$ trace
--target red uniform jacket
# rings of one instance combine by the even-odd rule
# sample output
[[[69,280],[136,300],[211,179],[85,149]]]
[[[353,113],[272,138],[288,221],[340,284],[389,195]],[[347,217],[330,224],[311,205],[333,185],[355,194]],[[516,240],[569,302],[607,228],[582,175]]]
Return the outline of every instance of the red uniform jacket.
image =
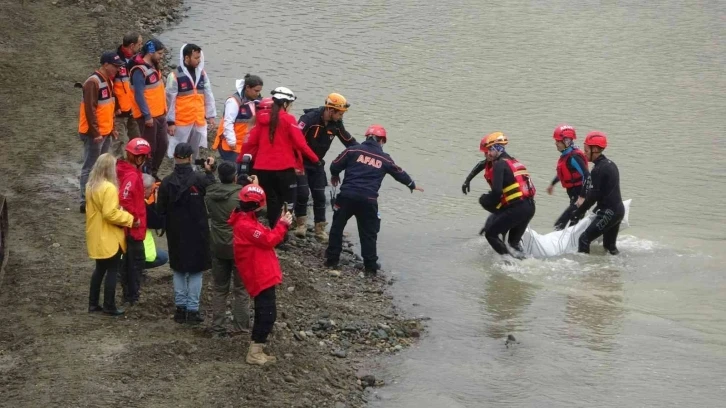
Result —
[[[289,227],[284,222],[278,222],[272,230],[258,222],[256,214],[252,212],[242,212],[234,211],[227,222],[233,227],[233,244],[235,264],[245,287],[251,297],[256,297],[261,291],[282,283],[282,274],[278,259],[275,252],[274,247],[282,241]]]
[[[139,219],[140,223],[139,227],[126,228],[126,234],[136,240],[142,242],[145,238],[147,226],[146,207],[142,174],[140,170],[126,161],[119,159],[116,166],[119,188],[119,200],[120,206],[133,215],[135,221]]]
[[[253,168],[257,170],[284,170],[292,168],[298,169],[302,166],[300,153],[315,164],[320,160],[308,145],[294,117],[288,113],[280,110],[278,122],[275,133],[274,142],[270,143],[269,136],[270,110],[257,111],[256,124],[252,129],[241,151],[252,155],[254,163]]]

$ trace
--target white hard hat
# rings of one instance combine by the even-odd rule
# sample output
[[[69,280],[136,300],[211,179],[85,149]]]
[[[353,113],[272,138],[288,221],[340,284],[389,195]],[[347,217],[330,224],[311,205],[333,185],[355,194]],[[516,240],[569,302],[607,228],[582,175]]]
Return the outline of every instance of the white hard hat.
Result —
[[[292,91],[288,88],[284,87],[276,87],[271,93],[273,99],[278,100],[295,101],[296,97]]]

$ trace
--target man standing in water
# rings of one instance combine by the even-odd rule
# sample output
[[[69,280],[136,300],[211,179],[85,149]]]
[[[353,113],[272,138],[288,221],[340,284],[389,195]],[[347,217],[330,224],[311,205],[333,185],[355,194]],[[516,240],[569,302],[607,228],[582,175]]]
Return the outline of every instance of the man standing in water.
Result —
[[[193,161],[199,157],[199,147],[207,148],[207,126],[215,125],[216,107],[209,80],[204,68],[204,58],[201,48],[194,44],[185,44],[181,47],[179,65],[176,70],[169,74],[166,87],[166,94],[168,110],[167,117],[168,133],[172,138],[168,141],[167,156],[172,158],[176,146],[180,143],[189,143],[193,150]]]
[[[388,173],[397,181],[407,186],[411,192],[415,190],[423,192],[422,188],[418,187],[408,174],[394,163],[391,157],[382,150],[382,146],[386,144],[387,138],[386,130],[381,125],[370,125],[366,132],[366,140],[361,144],[344,150],[331,164],[331,185],[336,186],[340,183],[339,174],[345,170],[345,176],[334,205],[333,223],[331,227],[329,244],[325,254],[326,258],[325,267],[337,267],[342,249],[343,231],[348,221],[352,216],[356,217],[360,237],[362,257],[364,262],[365,273],[370,276],[375,276],[378,270],[376,241],[380,226],[377,199],[382,180]]]
[[[553,136],[557,149],[561,154],[557,164],[555,177],[547,188],[547,194],[552,195],[554,187],[558,182],[565,188],[570,199],[570,205],[555,223],[555,230],[563,230],[567,224],[569,218],[573,225],[579,221],[579,218],[575,217],[570,218],[569,216],[575,208],[575,203],[581,194],[583,184],[589,176],[589,171],[587,165],[588,161],[583,152],[573,144],[576,137],[576,133],[574,127],[567,125],[560,125],[554,131]]]
[[[490,192],[482,195],[479,200],[482,207],[488,211],[492,212],[480,234],[484,233],[487,240],[496,252],[502,255],[510,253],[501,236],[508,234],[508,244],[518,252],[522,252],[520,241],[530,221],[535,213],[535,207],[534,198],[536,191],[525,166],[512,157],[505,151],[505,147],[508,143],[508,139],[502,132],[495,132],[484,137],[480,144],[480,150],[486,153],[488,159],[484,167],[484,176],[491,188]],[[478,164],[472,172],[476,171],[480,172],[481,164]],[[467,186],[472,176],[471,173],[464,185]],[[522,258],[521,254],[512,254],[517,258]]]
[[[604,248],[612,255],[617,255],[619,251],[616,245],[619,228],[625,212],[620,190],[619,173],[617,166],[602,153],[607,146],[607,137],[603,132],[593,131],[587,135],[584,143],[586,157],[595,164],[585,189],[576,203],[577,210],[572,213],[572,217],[581,217],[593,204],[597,203],[596,217],[579,238],[578,252],[585,253],[590,253],[590,243],[602,235]]]
[[[298,122],[308,144],[320,160],[321,167],[304,157],[304,174],[298,176],[297,198],[295,208],[296,226],[294,232],[297,237],[305,237],[307,229],[307,206],[309,195],[312,193],[315,228],[315,237],[322,242],[328,242],[328,236],[325,230],[326,222],[326,205],[325,188],[327,184],[323,158],[329,149],[334,138],[338,138],[347,147],[358,144],[354,137],[344,129],[342,120],[343,116],[350,106],[345,97],[337,93],[330,93],[326,99],[324,106],[317,108],[305,109]]]
[[[152,39],[145,43],[140,54],[138,54],[130,64],[131,88],[134,95],[132,106],[133,115],[140,129],[141,135],[150,144],[152,152],[151,160],[147,160],[145,172],[150,173],[159,181],[157,173],[165,155],[168,144],[166,116],[167,110],[166,99],[160,63],[165,51],[164,45],[158,40]]]

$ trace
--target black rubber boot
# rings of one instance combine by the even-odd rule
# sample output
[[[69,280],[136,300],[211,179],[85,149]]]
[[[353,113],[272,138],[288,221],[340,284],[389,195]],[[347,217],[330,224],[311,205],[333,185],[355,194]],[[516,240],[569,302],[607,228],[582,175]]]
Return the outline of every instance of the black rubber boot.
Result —
[[[186,316],[186,322],[189,324],[199,324],[203,322],[204,318],[199,311],[187,311]]]
[[[174,321],[178,323],[185,323],[187,318],[187,314],[186,307],[177,307],[176,310],[174,317]]]

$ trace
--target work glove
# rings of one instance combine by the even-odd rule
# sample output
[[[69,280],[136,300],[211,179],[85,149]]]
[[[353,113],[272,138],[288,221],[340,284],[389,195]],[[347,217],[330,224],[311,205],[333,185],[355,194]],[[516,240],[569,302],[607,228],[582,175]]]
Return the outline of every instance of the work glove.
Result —
[[[462,186],[462,191],[464,195],[467,195],[468,192],[470,192],[470,181],[468,180],[463,183]]]

